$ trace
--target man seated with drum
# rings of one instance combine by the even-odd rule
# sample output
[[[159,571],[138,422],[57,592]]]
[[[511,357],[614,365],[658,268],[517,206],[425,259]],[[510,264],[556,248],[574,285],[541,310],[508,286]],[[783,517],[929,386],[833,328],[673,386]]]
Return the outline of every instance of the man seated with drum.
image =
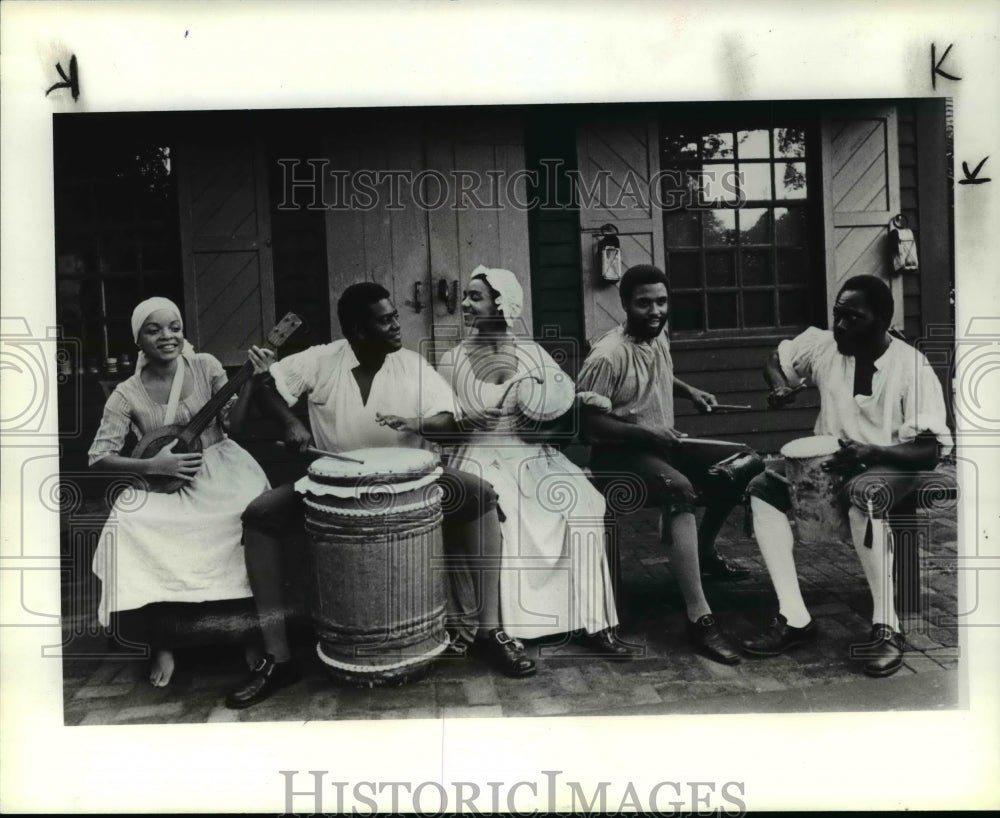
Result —
[[[717,403],[715,397],[680,380],[674,373],[666,330],[668,310],[666,274],[652,265],[638,265],[627,270],[620,283],[620,299],[626,314],[626,322],[596,340],[578,375],[577,390],[584,403],[583,428],[594,449],[590,465],[596,483],[606,495],[609,510],[623,512],[645,506],[659,506],[672,539],[671,564],[686,604],[689,637],[697,649],[715,661],[733,665],[741,661],[737,645],[721,630],[706,599],[702,585],[702,576],[720,579],[743,579],[750,572],[723,559],[715,549],[715,540],[731,510],[738,504],[754,471],[734,470],[732,480],[713,480],[709,469],[722,460],[753,453],[741,444],[689,442],[674,427],[674,397],[690,399],[700,412],[710,412]],[[702,499],[707,504],[700,528],[696,525],[695,506]],[[637,495],[635,503],[620,503],[622,492]],[[757,472],[762,467],[754,454]]]
[[[284,422],[286,445],[299,452],[312,444],[314,437],[320,449],[337,452],[374,447],[430,448],[424,437],[394,421],[398,418],[417,418],[423,436],[453,434],[460,431],[454,416],[454,396],[449,386],[421,355],[402,347],[398,315],[387,291],[378,284],[367,282],[348,286],[337,303],[338,316],[345,339],[313,347],[269,365],[274,386],[255,391],[266,411]],[[299,677],[291,656],[283,608],[282,539],[303,529],[303,502],[291,482],[262,494],[248,506],[243,516],[246,567],[255,600],[266,653],[246,683],[227,697],[226,706],[242,709],[261,701]],[[443,534],[448,555],[468,556],[485,541],[500,541],[496,494],[490,486],[471,474],[446,467],[440,481],[445,487]],[[498,589],[483,588],[479,602],[478,652],[508,676],[528,676],[536,668],[519,643],[500,630]],[[311,431],[289,410],[302,394],[307,395]]]
[[[772,391],[767,399],[772,407],[790,404],[804,381],[818,387],[821,408],[814,429],[816,435],[836,436],[840,443],[826,467],[844,478],[841,497],[845,506],[852,542],[861,562],[873,600],[873,624],[870,642],[858,654],[867,659],[863,672],[876,678],[891,675],[902,665],[902,639],[893,600],[891,533],[884,516],[924,484],[941,456],[953,448],[941,385],[924,355],[889,332],[895,304],[889,287],[878,277],[863,275],[845,280],[833,306],[833,331],[810,328],[793,339],[782,342],[766,363],[764,376]],[[793,536],[787,515],[792,508],[788,482],[782,479],[782,463],[754,478],[749,488],[755,534],[778,597],[779,611],[763,634],[744,643],[745,652],[758,656],[777,655],[817,637],[817,627],[803,601],[793,556]]]

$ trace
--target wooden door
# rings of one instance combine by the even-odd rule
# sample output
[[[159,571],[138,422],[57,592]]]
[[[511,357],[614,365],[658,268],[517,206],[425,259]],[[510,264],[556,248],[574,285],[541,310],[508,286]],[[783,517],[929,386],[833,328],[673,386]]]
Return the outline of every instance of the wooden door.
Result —
[[[450,181],[448,195],[440,206],[427,208],[430,249],[429,260],[434,296],[433,321],[431,329],[432,347],[427,357],[434,362],[461,338],[463,328],[460,301],[472,271],[478,266],[509,269],[518,277],[524,292],[524,311],[514,328],[518,334],[530,337],[532,333],[531,296],[527,209],[518,203],[526,203],[525,169],[524,128],[522,117],[505,113],[485,115],[472,111],[472,115],[431,119],[425,125],[426,167]],[[433,205],[436,199],[428,189],[422,200]],[[429,174],[425,179],[426,186],[436,185]]]
[[[372,193],[364,188],[370,184],[367,174],[398,170],[414,174],[423,168],[423,148],[418,118],[396,115],[390,117],[375,113],[358,114],[330,124],[324,139],[324,157],[329,163],[325,189],[327,265],[330,284],[330,325],[333,338],[342,337],[336,307],[340,294],[353,283],[371,280],[387,288],[399,312],[404,345],[416,351],[424,338],[430,337],[432,318],[427,217],[415,203],[411,185],[399,183],[397,201],[388,184],[378,185]]]
[[[176,149],[181,244],[184,279],[186,334],[197,350],[213,354],[227,367],[244,363],[248,346],[261,340],[275,323],[269,199],[263,144],[249,136],[235,137],[215,144],[179,144]]]
[[[489,171],[504,177],[524,168],[523,127],[519,119],[506,116],[472,121],[417,114],[356,113],[327,134],[324,153],[330,172],[351,178],[350,191],[361,196],[357,203],[371,207],[329,207],[326,214],[328,264],[331,286],[331,326],[339,337],[335,300],[352,282],[377,281],[389,290],[400,314],[404,344],[436,363],[441,354],[460,339],[462,331],[461,294],[471,272],[479,264],[510,269],[519,276],[529,303],[530,295],[527,211],[500,200],[500,207],[478,207],[473,200],[491,203]],[[388,179],[374,186],[374,196],[363,191],[364,184],[380,171],[393,171],[402,174],[393,194]],[[530,303],[525,304],[522,329],[531,334]],[[522,178],[516,198],[524,202],[525,184]],[[473,185],[456,181],[463,175],[480,181]],[[327,205],[343,192],[330,189]]]
[[[878,276],[890,284],[896,304],[893,326],[903,329],[903,296],[901,280],[890,275],[887,224],[900,211],[898,146],[896,113],[893,107],[852,107],[822,118],[822,145],[827,262],[827,317],[843,280],[855,275],[866,274]]]

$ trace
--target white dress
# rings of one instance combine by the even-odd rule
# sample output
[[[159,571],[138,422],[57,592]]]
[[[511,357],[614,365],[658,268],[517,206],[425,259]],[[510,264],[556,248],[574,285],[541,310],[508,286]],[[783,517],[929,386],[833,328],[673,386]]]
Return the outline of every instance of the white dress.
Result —
[[[477,433],[471,443],[448,450],[448,464],[477,475],[494,486],[499,498],[503,544],[500,577],[500,612],[504,629],[512,636],[530,639],[582,629],[591,634],[618,624],[605,550],[604,500],[583,472],[554,447],[520,439],[515,428],[515,389],[511,389],[504,403],[505,414],[494,431]],[[476,379],[467,353],[474,341],[464,341],[444,355],[438,368],[451,384],[462,411],[499,404],[507,385],[490,383]],[[545,365],[557,366],[548,354],[535,342],[519,340],[515,343],[518,375]]]
[[[154,602],[200,602],[251,597],[243,556],[241,516],[248,503],[269,487],[265,474],[251,455],[226,435],[217,419],[201,434],[203,465],[192,482],[171,495],[127,488],[117,498],[103,530],[93,561],[93,571],[103,582],[98,614],[100,624],[107,626],[112,612],[135,609]],[[117,386],[105,405],[101,425],[88,455],[91,464],[107,455],[120,453],[130,427],[140,436],[163,425],[167,406],[153,402],[137,374]],[[220,362],[209,354],[195,354],[185,358],[194,377],[194,389],[179,405],[174,423],[185,424],[227,380]]]

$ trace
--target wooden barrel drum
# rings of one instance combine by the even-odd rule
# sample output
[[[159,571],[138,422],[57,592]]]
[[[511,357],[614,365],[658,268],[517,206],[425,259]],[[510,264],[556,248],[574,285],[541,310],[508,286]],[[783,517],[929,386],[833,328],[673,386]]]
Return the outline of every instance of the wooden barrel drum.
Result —
[[[840,447],[836,437],[830,436],[812,436],[791,441],[780,450],[785,462],[785,474],[788,481],[797,531],[797,540],[803,544],[836,543],[850,541],[850,530],[845,503],[841,497],[843,478],[835,473],[824,470],[823,466]]]
[[[443,571],[435,570],[434,560],[442,554],[440,467],[436,454],[419,449],[385,448],[346,452],[364,465],[325,458],[312,462],[307,475],[295,485],[306,503],[305,526],[311,546],[315,582],[311,591],[310,610],[318,636],[317,653],[335,679],[358,686],[398,685],[426,671],[448,643],[444,626],[445,598]]]

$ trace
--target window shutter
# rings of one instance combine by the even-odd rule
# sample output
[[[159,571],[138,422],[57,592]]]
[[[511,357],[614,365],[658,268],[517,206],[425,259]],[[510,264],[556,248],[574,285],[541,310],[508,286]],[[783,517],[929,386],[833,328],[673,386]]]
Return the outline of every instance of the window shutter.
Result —
[[[198,351],[211,353],[227,366],[244,363],[248,346],[260,342],[275,323],[269,201],[263,146],[247,138],[236,137],[224,144],[177,145],[178,192],[185,299],[185,334]]]
[[[593,234],[604,224],[612,223],[619,229],[624,269],[639,264],[654,264],[664,269],[663,215],[650,196],[650,182],[659,170],[658,129],[655,120],[641,120],[583,123],[578,130],[577,144],[579,179],[577,193],[580,203],[581,242],[587,336],[591,340],[623,321],[617,286],[602,281],[596,265],[597,238]]]
[[[900,210],[896,109],[882,106],[877,108],[853,108],[825,116],[822,123],[822,144],[827,262],[827,318],[843,280],[859,274],[877,275],[891,285],[896,304],[893,327],[903,328],[903,297],[901,281],[891,278],[887,248],[887,224]]]

